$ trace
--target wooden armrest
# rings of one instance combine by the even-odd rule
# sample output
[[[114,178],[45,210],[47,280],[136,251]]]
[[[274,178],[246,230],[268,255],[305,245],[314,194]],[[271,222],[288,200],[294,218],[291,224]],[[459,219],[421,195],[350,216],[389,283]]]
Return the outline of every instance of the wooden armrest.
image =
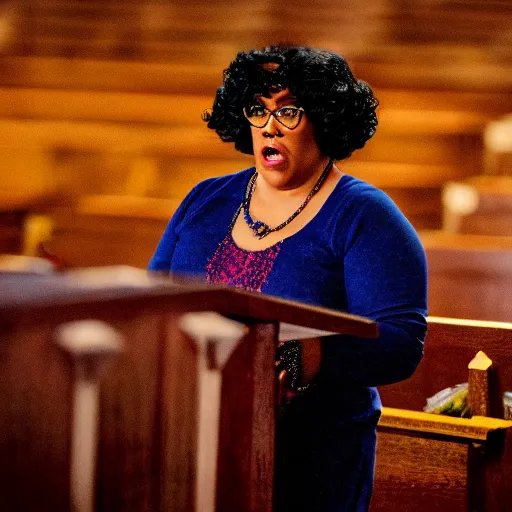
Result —
[[[445,416],[422,412],[391,408],[383,407],[381,417],[377,429],[382,432],[400,432],[406,435],[443,439],[463,443],[474,441],[485,442],[498,435],[505,435],[506,428],[512,428],[512,421],[480,416],[474,416],[470,419]]]

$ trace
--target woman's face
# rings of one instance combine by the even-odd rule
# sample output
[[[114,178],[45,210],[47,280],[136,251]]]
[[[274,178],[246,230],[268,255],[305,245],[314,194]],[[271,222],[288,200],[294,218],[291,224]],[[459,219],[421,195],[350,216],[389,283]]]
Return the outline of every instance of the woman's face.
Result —
[[[321,171],[329,159],[320,152],[314,137],[314,127],[303,112],[301,120],[296,128],[290,129],[284,126],[271,116],[264,128],[257,128],[251,125],[251,129],[256,169],[260,176],[272,187],[280,189],[291,189],[299,187],[307,182]],[[276,93],[272,93],[270,98],[260,96],[255,99],[255,104],[260,104],[271,112],[286,106],[296,105],[296,99],[287,88]]]

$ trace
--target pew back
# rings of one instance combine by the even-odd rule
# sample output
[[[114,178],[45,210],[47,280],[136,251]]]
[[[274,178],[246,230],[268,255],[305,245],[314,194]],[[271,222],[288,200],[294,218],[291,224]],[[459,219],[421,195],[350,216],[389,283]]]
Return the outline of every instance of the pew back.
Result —
[[[507,322],[512,320],[512,303],[509,299],[512,286],[512,237],[464,235],[434,231],[421,231],[420,237],[425,248],[428,262],[429,294],[429,315],[438,316]]]
[[[494,371],[489,382],[489,392],[491,399],[490,417],[503,418],[503,408],[502,397],[504,392],[512,390],[512,323],[477,321],[429,317],[427,335],[425,343],[425,354],[413,376],[402,382],[379,388],[384,406],[421,411],[426,404],[426,399],[443,389],[467,381],[467,366],[477,352],[482,349],[493,362]]]

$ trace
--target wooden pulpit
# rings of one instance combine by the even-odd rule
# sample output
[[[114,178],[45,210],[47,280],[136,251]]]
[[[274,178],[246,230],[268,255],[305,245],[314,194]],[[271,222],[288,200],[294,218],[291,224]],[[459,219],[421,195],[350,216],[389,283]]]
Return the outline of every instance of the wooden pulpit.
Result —
[[[123,267],[50,276],[0,274],[0,510],[104,511],[193,511],[203,490],[196,482],[214,480],[216,497],[213,508],[218,511],[271,511],[274,469],[274,443],[277,381],[274,368],[274,352],[279,339],[337,332],[373,338],[377,333],[376,325],[367,319],[229,288],[148,276],[145,272]],[[244,326],[241,338],[223,363],[218,430],[217,471],[198,476],[198,442],[201,360],[213,369],[217,364],[218,350],[225,341],[204,331],[202,344],[183,327],[183,319],[202,312],[213,312]]]

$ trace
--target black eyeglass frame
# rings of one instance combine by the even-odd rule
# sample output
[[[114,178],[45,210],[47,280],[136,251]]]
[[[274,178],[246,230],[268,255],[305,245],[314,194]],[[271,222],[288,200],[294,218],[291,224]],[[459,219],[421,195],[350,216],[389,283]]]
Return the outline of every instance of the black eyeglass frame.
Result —
[[[260,126],[255,124],[251,120],[247,113],[247,108],[249,107],[244,107],[243,110],[244,115],[250,124],[255,127],[260,129],[266,126],[270,120],[271,116],[275,118],[281,125],[290,130],[296,129],[299,125],[302,119],[304,113],[304,109],[301,107],[297,107],[292,105],[288,105],[275,110],[271,111],[265,107],[260,107],[265,111],[266,111],[270,114],[264,124]],[[284,109],[290,109],[295,110],[299,112],[299,117],[296,125],[292,128],[288,127],[281,121],[277,115],[277,113]]]

